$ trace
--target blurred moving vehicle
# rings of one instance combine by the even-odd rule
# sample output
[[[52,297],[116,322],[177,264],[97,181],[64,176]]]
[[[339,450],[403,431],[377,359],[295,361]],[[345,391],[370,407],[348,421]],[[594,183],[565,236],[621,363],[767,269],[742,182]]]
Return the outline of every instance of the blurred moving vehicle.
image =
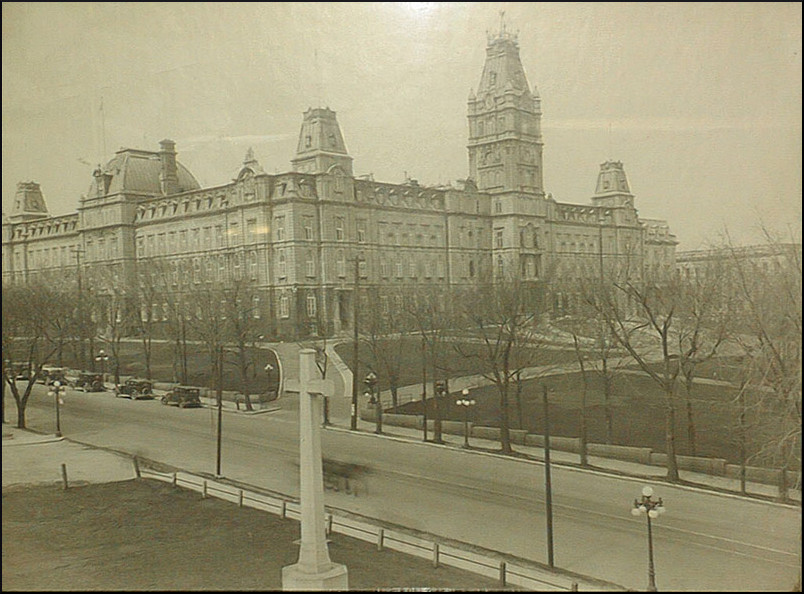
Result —
[[[81,372],[74,382],[74,388],[83,390],[85,392],[100,392],[105,391],[102,375],[92,372]]]
[[[200,400],[200,389],[195,387],[185,386],[176,386],[165,394],[161,399],[162,404],[176,406],[182,408],[198,408],[203,406]]]
[[[131,399],[154,399],[153,388],[153,383],[148,380],[135,378],[131,378],[126,380],[124,384],[115,387],[115,397],[127,397]]]

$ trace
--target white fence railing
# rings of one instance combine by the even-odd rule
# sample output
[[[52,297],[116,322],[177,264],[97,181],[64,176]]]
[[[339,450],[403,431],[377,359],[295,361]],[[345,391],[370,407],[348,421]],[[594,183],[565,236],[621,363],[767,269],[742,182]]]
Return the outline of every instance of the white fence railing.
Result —
[[[513,585],[540,591],[577,591],[580,583],[585,591],[624,591],[622,587],[597,580],[551,570],[536,563],[506,555],[495,556],[490,552],[475,551],[469,544],[464,548],[453,542],[438,542],[399,528],[393,529],[378,526],[367,519],[360,519],[350,512],[329,508],[326,515],[326,529],[328,534],[335,532],[376,544],[379,550],[390,549],[431,560],[434,566],[447,565],[500,581],[500,585]],[[297,501],[277,495],[268,495],[184,472],[164,473],[144,466],[138,469],[140,476],[151,478],[200,492],[203,497],[214,497],[248,507],[276,514],[283,518],[300,519],[300,507]]]

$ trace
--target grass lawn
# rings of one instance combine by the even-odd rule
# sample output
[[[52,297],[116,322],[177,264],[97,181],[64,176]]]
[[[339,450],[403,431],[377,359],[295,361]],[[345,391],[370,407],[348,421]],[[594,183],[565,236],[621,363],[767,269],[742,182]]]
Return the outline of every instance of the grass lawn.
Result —
[[[56,486],[14,487],[2,490],[2,531],[3,549],[2,576],[3,590],[78,591],[215,590],[281,590],[281,568],[298,560],[299,522],[212,498],[202,499],[199,494],[154,481],[138,480],[75,487],[65,491]],[[450,567],[433,568],[431,561],[388,550],[378,553],[376,545],[336,533],[330,536],[329,554],[334,562],[347,564],[350,590],[411,589],[499,590],[498,582]]]
[[[613,386],[613,444],[650,447],[657,452],[665,452],[665,411],[663,394],[651,379],[643,375],[628,373],[617,376]],[[578,437],[579,430],[582,381],[580,372],[523,382],[521,426],[513,385],[509,397],[510,428],[523,428],[533,433],[542,433],[544,428],[542,396],[542,382],[548,386],[549,391],[551,435]],[[736,432],[737,410],[732,401],[734,390],[725,387],[697,384],[693,393],[693,405],[698,455],[724,458],[733,463],[737,463]],[[596,379],[590,382],[587,399],[587,423],[588,441],[596,443],[606,443],[605,411],[602,382]],[[499,426],[499,393],[494,385],[471,390],[471,396],[477,403],[470,411],[470,419],[479,425]],[[677,454],[690,454],[686,428],[686,416],[682,405],[684,388],[678,388],[676,418],[676,434]],[[444,418],[463,421],[464,411],[454,404],[454,396],[443,401]],[[412,402],[400,407],[399,412],[421,415],[421,402]],[[434,418],[435,404],[428,401],[428,418]]]
[[[400,386],[422,383],[421,337],[403,337],[398,339],[380,341],[379,351],[394,362],[394,366],[398,368]],[[470,355],[481,351],[482,345],[475,342],[445,342],[441,353],[443,374],[447,378],[478,374],[485,371],[480,367],[482,360],[472,356],[466,357],[455,347],[459,346],[463,353]],[[560,349],[543,347],[532,350],[527,357],[530,366],[557,365],[576,362],[575,353],[570,349]],[[359,346],[360,378],[364,376],[372,368],[378,376],[379,390],[389,390],[388,373],[385,365],[376,361],[371,348],[367,343],[361,342]],[[353,342],[337,344],[335,350],[344,362],[353,370]],[[427,373],[429,383],[433,382],[432,371],[428,366]]]

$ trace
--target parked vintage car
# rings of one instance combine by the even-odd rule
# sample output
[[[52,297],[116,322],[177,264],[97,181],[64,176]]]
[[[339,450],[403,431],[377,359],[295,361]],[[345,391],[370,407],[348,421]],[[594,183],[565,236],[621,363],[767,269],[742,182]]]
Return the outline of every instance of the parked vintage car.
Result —
[[[92,372],[81,372],[78,376],[74,383],[74,388],[83,390],[85,392],[100,392],[105,391],[102,375]]]
[[[52,385],[54,381],[58,381],[63,385],[67,385],[66,369],[61,367],[47,366],[43,366],[40,376],[40,381],[46,385]]]
[[[195,387],[185,386],[176,386],[165,394],[161,400],[162,404],[176,406],[183,408],[194,408],[203,407],[200,398],[200,389]]]
[[[8,376],[15,380],[28,380],[32,375],[31,365],[27,362],[12,362],[7,365],[8,369]]]
[[[115,397],[127,397],[131,399],[154,399],[153,388],[152,382],[144,379],[131,378],[126,380],[123,385],[115,386]]]

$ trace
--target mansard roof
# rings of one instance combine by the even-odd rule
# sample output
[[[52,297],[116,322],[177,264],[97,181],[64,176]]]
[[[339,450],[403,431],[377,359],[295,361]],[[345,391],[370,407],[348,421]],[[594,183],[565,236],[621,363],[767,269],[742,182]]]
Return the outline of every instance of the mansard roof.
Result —
[[[88,196],[94,196],[126,192],[148,194],[161,194],[160,175],[162,168],[159,152],[148,151],[137,149],[123,148],[104,166],[94,171],[95,178],[90,187]],[[191,190],[200,189],[200,184],[184,165],[177,163],[178,175],[178,192],[185,192]],[[98,187],[102,181],[103,187]]]

